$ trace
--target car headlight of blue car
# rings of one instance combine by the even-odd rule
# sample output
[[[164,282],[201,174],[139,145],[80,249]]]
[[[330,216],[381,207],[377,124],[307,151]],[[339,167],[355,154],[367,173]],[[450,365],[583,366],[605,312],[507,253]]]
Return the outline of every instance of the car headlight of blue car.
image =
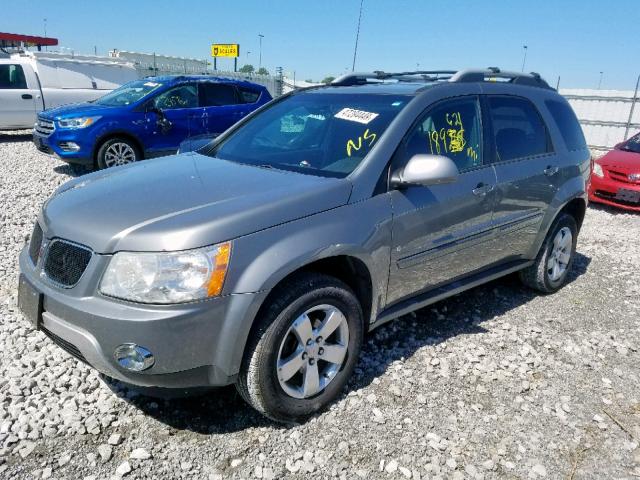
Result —
[[[97,121],[102,117],[98,116],[85,116],[87,117],[82,117],[63,119],[59,119],[58,122],[59,127],[63,129],[78,129],[85,128],[91,125]]]

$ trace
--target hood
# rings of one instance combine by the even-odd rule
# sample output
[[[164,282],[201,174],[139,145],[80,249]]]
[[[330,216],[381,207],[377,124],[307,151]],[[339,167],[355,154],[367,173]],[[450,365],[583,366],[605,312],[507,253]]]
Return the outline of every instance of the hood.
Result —
[[[166,251],[196,248],[232,239],[346,204],[351,193],[351,183],[345,179],[327,178],[239,164],[194,153],[186,153],[97,172],[73,180],[61,186],[44,205],[41,220],[47,236],[67,239],[87,246],[99,253],[111,253],[122,250],[137,251]]]
[[[45,118],[56,119],[66,117],[88,116],[95,115],[103,115],[107,111],[111,111],[120,110],[121,107],[106,106],[88,102],[78,103],[64,105],[43,111],[39,114]]]
[[[615,149],[609,152],[599,159],[597,161],[600,165],[608,167],[617,167],[626,173],[640,173],[640,154],[638,153]]]

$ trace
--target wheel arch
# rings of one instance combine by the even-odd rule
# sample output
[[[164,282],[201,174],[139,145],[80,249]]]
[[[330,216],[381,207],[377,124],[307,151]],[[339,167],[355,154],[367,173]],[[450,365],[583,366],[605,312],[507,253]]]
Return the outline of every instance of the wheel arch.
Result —
[[[357,256],[348,254],[340,254],[311,260],[285,273],[279,274],[277,279],[272,279],[272,286],[268,293],[254,309],[255,313],[246,323],[244,327],[237,325],[235,334],[236,348],[234,352],[234,357],[231,362],[232,368],[235,372],[239,371],[242,360],[244,358],[249,340],[258,327],[258,320],[273,299],[278,293],[280,287],[299,274],[307,272],[320,273],[335,277],[349,286],[354,292],[363,310],[363,328],[366,333],[373,312],[377,311],[377,304],[373,304],[375,300],[373,277],[370,268],[363,259]]]
[[[566,203],[561,209],[555,217],[562,213],[567,213],[572,216],[573,216],[576,221],[577,227],[579,232],[583,223],[586,213],[587,205],[587,201],[583,198],[579,197],[575,197]]]

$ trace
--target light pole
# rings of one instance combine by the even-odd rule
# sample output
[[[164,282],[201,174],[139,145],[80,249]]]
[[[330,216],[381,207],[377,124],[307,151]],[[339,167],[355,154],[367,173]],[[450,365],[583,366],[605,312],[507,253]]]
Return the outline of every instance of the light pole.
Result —
[[[596,89],[600,90],[601,88],[602,81],[603,77],[603,71],[600,71],[599,74],[599,79],[598,88]]]
[[[43,19],[44,25],[44,37],[47,38],[47,18],[45,18]],[[48,51],[48,47],[46,45],[45,47],[45,51]]]
[[[259,34],[259,69],[261,68],[262,52],[262,40],[264,37],[264,35],[263,34]]]
[[[521,71],[524,72],[525,65],[526,61],[528,47],[527,45],[523,45],[524,54],[523,58],[522,67]]]
[[[357,53],[358,44],[360,27],[363,7],[363,0],[361,0],[359,12],[358,24],[357,25],[356,39],[355,43],[353,60],[352,67],[352,73],[355,69],[355,65]]]

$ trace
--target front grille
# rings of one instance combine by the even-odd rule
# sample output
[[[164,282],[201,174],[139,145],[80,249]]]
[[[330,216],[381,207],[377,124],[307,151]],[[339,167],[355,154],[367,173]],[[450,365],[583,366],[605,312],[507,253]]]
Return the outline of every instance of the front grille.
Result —
[[[49,247],[45,259],[44,270],[49,279],[63,286],[71,287],[77,284],[85,270],[92,256],[92,252],[88,248],[60,240],[54,240]]]
[[[71,355],[85,363],[88,363],[85,358],[77,347],[71,343],[63,339],[47,329],[45,327],[41,327],[41,329],[45,335],[51,339],[54,343]]]
[[[42,244],[43,236],[43,232],[38,222],[36,222],[30,240],[29,249],[28,253],[30,258],[34,265],[36,265],[38,261]]]
[[[37,122],[35,125],[35,131],[43,135],[49,136],[55,129],[55,125],[53,121],[47,119],[42,117],[38,117]]]
[[[609,175],[612,179],[625,183],[636,183],[631,181],[626,173],[616,171],[612,170],[608,170]]]

